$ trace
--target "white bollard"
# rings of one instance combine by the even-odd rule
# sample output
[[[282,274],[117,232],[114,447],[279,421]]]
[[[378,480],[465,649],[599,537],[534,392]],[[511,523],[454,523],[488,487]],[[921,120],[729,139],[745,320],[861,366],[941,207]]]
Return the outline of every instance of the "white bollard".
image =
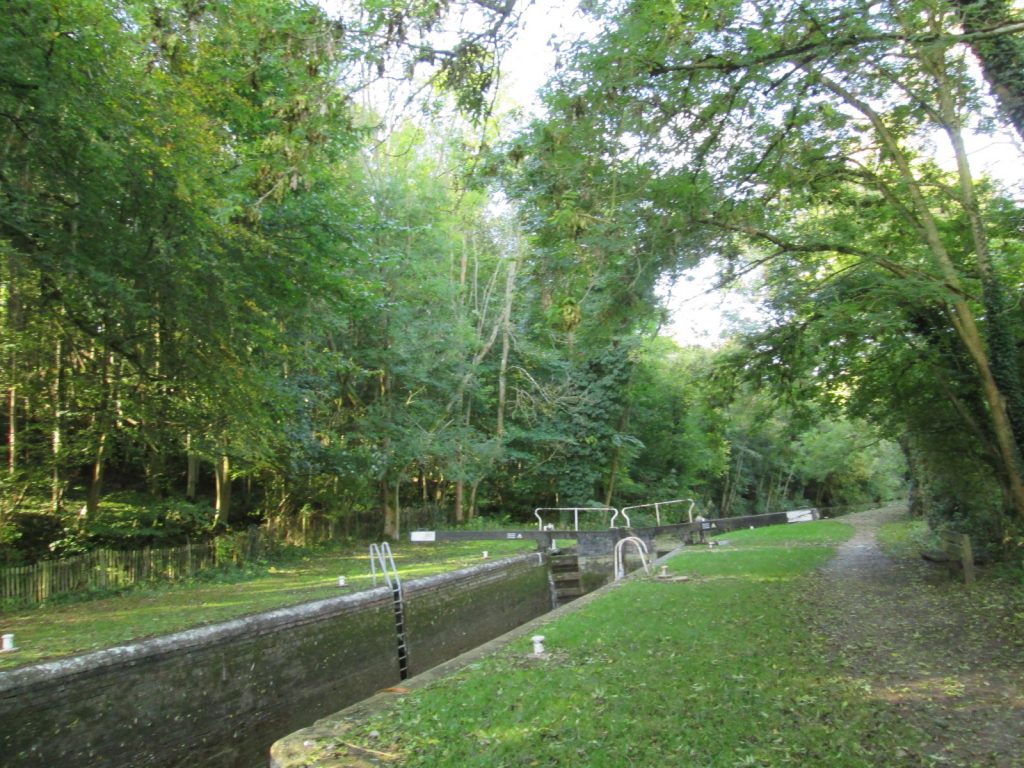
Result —
[[[543,644],[545,637],[540,635],[536,635],[531,638],[533,645],[533,655],[540,656],[544,654],[545,650]]]
[[[14,633],[5,633],[0,636],[0,652],[9,652],[17,650],[14,640]]]
[[[489,552],[486,550],[485,549],[482,553],[482,559],[488,559],[489,555]]]
[[[344,576],[339,576],[338,579],[338,587],[342,587],[346,586],[346,577]]]

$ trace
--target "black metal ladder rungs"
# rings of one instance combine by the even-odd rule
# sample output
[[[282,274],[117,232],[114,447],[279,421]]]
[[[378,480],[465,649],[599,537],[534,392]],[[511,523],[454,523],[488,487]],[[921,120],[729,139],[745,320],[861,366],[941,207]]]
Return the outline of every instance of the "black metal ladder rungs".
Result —
[[[374,587],[377,583],[376,569],[379,564],[386,582],[391,589],[394,609],[395,625],[400,680],[408,679],[408,648],[405,630],[404,611],[404,600],[400,578],[389,543],[385,542],[379,545],[375,543],[370,545],[370,556]]]

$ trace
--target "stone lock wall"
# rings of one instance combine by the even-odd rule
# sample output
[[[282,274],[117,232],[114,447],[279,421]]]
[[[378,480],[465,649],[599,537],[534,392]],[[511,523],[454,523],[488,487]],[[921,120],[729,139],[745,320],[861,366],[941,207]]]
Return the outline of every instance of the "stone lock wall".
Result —
[[[552,601],[545,560],[539,554],[523,555],[511,563],[499,561],[409,584],[405,589],[406,625],[409,637],[409,674],[416,675],[482,644],[552,609]]]
[[[390,590],[382,588],[280,610],[95,653],[0,673],[0,763],[6,768],[55,768],[59,766],[86,766],[90,768],[165,767],[252,768],[265,765],[271,742],[400,680],[393,603]],[[551,609],[545,564],[534,554],[484,564],[462,571],[409,582],[405,588],[410,666],[415,674]]]

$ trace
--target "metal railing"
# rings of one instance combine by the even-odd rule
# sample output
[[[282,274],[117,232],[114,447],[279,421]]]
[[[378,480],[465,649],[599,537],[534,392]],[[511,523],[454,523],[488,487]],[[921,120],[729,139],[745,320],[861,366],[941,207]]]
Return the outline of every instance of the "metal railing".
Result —
[[[678,499],[672,500],[645,504],[623,507],[620,512],[626,519],[626,526],[630,528],[630,522],[627,514],[627,510],[633,510],[649,508],[653,507],[656,515],[656,525],[661,526],[661,517],[660,513],[661,507],[689,502],[688,515],[688,522],[693,522],[693,511],[695,504],[694,499]]]
[[[614,577],[616,581],[624,578],[625,574],[624,551],[626,544],[632,544],[636,547],[637,551],[640,556],[642,565],[646,574],[650,575],[651,572],[648,560],[648,550],[644,541],[638,537],[631,536],[622,539],[616,543],[614,551]]]
[[[614,521],[619,514],[619,509],[612,507],[566,507],[562,508],[535,508],[534,513],[538,521],[538,530],[544,530],[544,521],[541,512],[573,512],[574,520],[574,531],[579,531],[579,512],[612,512],[610,528],[615,528]]]

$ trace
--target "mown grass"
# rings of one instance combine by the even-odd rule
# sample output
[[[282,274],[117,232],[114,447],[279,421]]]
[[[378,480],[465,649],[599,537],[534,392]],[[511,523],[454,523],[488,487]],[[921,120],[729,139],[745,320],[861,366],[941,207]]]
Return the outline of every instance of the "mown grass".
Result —
[[[0,655],[0,670],[44,660],[115,646],[137,640],[291,605],[332,597],[372,586],[368,549],[311,552],[280,563],[248,566],[245,570],[231,569],[215,572],[185,583],[147,585],[104,598],[51,604],[0,613],[0,632],[13,632],[19,651]],[[393,550],[402,579],[407,580],[480,563],[485,549],[491,559],[533,550],[533,541],[473,541],[396,545]],[[338,576],[346,576],[347,587],[338,587]]]
[[[853,533],[851,527],[833,520],[728,534],[729,546],[688,549],[669,563],[670,574],[691,576],[688,581],[633,580],[537,630],[546,637],[547,658],[533,659],[528,637],[452,676],[407,695],[343,736],[347,742],[390,754],[402,766],[589,766],[593,768],[641,765],[727,766],[850,766],[899,765],[900,745],[912,736],[892,713],[826,662],[819,641],[808,631],[810,610],[802,589],[806,575],[829,560],[836,544]]]

